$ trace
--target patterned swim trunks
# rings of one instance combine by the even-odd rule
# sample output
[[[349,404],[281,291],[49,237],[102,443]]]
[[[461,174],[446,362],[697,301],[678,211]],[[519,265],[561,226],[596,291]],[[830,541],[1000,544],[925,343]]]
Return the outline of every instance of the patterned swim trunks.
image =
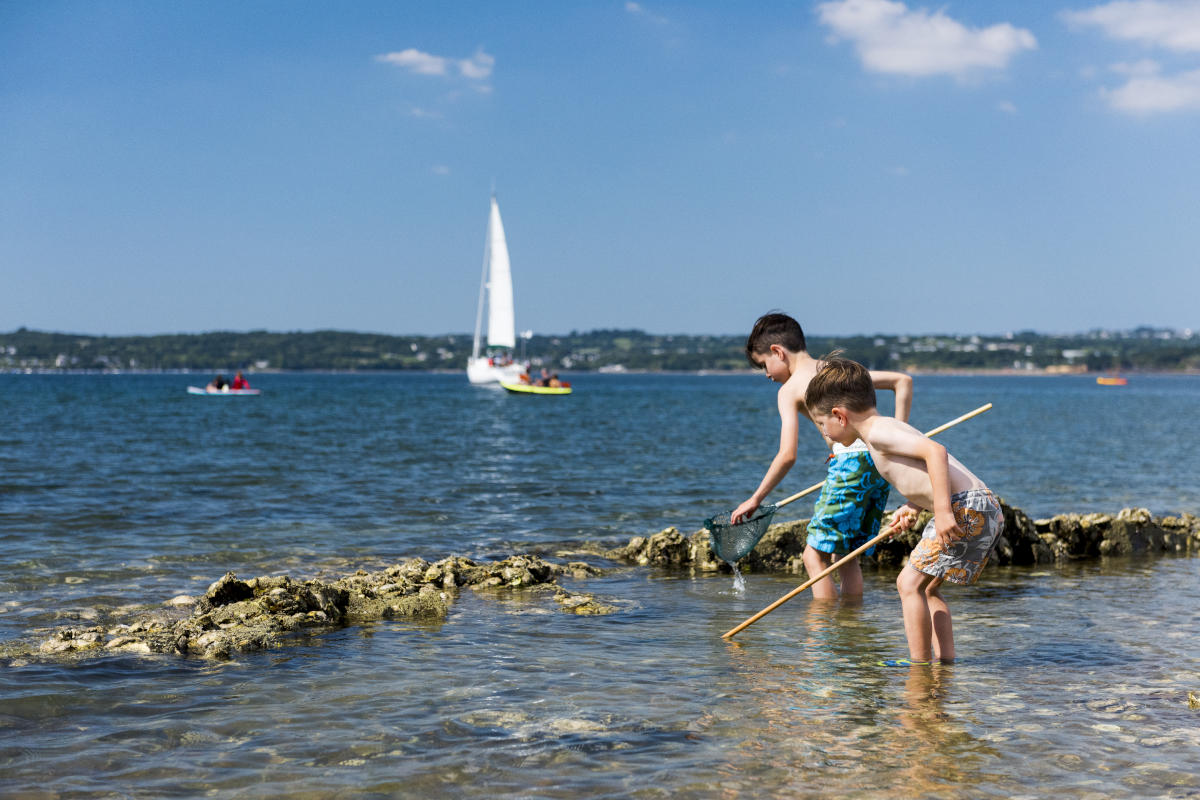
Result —
[[[910,554],[909,565],[921,572],[936,577],[942,577],[956,584],[969,585],[977,580],[991,553],[1004,527],[1003,513],[998,502],[989,489],[975,489],[956,494],[951,497],[953,513],[957,524],[966,534],[945,547],[938,542],[934,520],[930,520],[923,532],[921,540]]]
[[[890,490],[889,484],[880,476],[865,446],[837,447],[828,467],[827,477],[814,507],[813,516],[807,528],[807,544],[824,553],[846,554],[860,546],[879,532],[881,520]]]

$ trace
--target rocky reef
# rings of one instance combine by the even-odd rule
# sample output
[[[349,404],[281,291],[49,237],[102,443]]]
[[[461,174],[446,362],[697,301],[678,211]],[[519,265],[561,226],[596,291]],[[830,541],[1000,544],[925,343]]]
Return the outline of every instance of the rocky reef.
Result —
[[[126,624],[60,629],[40,645],[39,652],[49,654],[83,651],[186,654],[221,659],[238,652],[279,646],[286,637],[303,631],[391,618],[444,619],[460,590],[525,591],[550,595],[563,612],[585,615],[610,613],[616,609],[588,594],[571,593],[556,582],[562,576],[584,578],[601,574],[601,570],[580,561],[559,565],[529,554],[481,564],[464,557],[452,557],[433,563],[414,558],[376,573],[362,571],[329,583],[317,580],[297,581],[287,576],[259,577],[243,581],[231,572],[214,582],[200,598],[181,596],[168,601],[163,609]]]
[[[1022,511],[1001,501],[1006,524],[992,557],[992,564],[1030,565],[1059,563],[1078,559],[1156,553],[1200,554],[1200,518],[1187,513],[1179,517],[1153,517],[1148,510],[1127,508],[1115,515],[1099,513],[1058,515],[1047,519],[1032,520]],[[606,557],[630,563],[708,571],[727,571],[731,568],[715,556],[706,530],[685,535],[672,527],[648,537],[634,537],[625,546],[606,552]],[[804,572],[802,560],[808,519],[771,525],[752,552],[738,563],[744,572]],[[931,515],[925,511],[913,529],[894,536],[877,546],[873,555],[862,560],[884,567],[899,567],[920,538],[920,534]]]
[[[384,619],[445,619],[461,590],[532,593],[552,599],[562,612],[583,615],[612,613],[616,608],[586,593],[571,593],[557,582],[562,576],[581,579],[602,574],[602,570],[583,562],[553,563],[535,555],[519,555],[489,563],[456,556],[432,563],[415,558],[374,573],[363,571],[329,582],[317,580],[297,581],[286,575],[240,579],[230,572],[212,584],[201,597],[180,596],[167,601],[159,610],[119,624],[64,628],[55,632],[37,648],[41,654],[125,652],[178,654],[225,660],[238,652],[275,647],[299,633]],[[1075,559],[1157,553],[1200,553],[1200,518],[1188,514],[1178,517],[1154,517],[1146,509],[1125,509],[1117,514],[1066,514],[1036,521],[1004,502],[1005,530],[997,544],[992,563],[1022,565],[1054,564]],[[595,554],[618,562],[716,573],[732,569],[716,557],[704,529],[686,536],[673,527],[650,536],[633,537],[625,546],[610,550],[594,548]],[[802,560],[807,520],[774,524],[738,566],[748,572],[804,572]],[[885,568],[902,566],[930,515],[925,513],[912,530],[892,536],[863,561]]]

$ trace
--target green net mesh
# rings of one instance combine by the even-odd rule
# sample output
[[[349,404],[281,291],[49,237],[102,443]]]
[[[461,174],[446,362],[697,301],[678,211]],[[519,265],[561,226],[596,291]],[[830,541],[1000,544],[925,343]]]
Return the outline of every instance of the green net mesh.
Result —
[[[764,504],[758,508],[754,515],[736,524],[730,524],[730,512],[724,512],[704,520],[704,527],[709,532],[713,548],[718,557],[729,563],[735,563],[752,551],[754,547],[765,533],[778,507],[773,504]]]

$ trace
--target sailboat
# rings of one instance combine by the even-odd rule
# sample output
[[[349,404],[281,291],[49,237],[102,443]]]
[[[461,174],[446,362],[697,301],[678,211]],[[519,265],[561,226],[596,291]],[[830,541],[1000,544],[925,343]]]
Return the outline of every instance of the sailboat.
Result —
[[[515,345],[515,325],[513,291],[509,255],[496,197],[492,194],[472,355],[467,362],[467,375],[471,384],[517,383],[523,371],[521,366],[513,361],[511,353]],[[482,340],[485,299],[487,308],[486,350]]]

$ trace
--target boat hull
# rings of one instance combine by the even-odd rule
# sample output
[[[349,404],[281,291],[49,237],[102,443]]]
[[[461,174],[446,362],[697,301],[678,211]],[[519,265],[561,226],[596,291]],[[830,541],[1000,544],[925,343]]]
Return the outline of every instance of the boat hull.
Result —
[[[193,386],[188,386],[187,389],[188,394],[210,396],[256,396],[261,394],[261,390],[256,389],[222,390],[216,390],[210,391],[205,388]]]
[[[568,395],[572,393],[572,387],[552,387],[506,382],[501,382],[501,386],[509,392],[517,394],[546,395]]]
[[[520,376],[523,372],[521,365],[515,363],[502,366],[495,366],[489,363],[488,358],[470,358],[467,365],[467,375],[470,383],[479,385],[504,382],[515,383],[519,382]]]
[[[1096,378],[1097,385],[1108,386],[1125,386],[1128,382],[1126,378],[1120,377],[1114,377],[1100,376]]]

